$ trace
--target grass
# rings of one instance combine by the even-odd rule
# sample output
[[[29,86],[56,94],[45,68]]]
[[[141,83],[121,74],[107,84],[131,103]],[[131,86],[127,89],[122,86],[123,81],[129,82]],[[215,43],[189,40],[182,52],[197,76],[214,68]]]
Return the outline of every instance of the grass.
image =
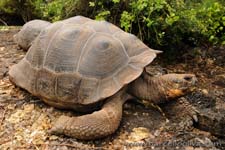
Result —
[[[7,31],[11,29],[17,29],[21,27],[22,26],[0,26],[0,31]]]

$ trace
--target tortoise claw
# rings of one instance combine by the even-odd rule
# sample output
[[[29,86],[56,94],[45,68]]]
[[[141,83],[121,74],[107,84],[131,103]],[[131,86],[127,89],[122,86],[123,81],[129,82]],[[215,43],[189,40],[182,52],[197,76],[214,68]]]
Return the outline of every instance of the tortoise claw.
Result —
[[[197,115],[193,115],[192,117],[195,122],[198,122],[198,118]]]

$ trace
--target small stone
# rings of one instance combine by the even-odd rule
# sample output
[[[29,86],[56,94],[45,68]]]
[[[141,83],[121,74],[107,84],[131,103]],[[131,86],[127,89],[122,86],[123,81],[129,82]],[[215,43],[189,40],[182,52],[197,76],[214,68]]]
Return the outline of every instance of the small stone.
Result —
[[[5,49],[5,47],[0,47],[0,51],[4,51]]]
[[[212,65],[214,62],[215,61],[211,59],[207,59],[206,62],[208,65]]]
[[[206,89],[202,89],[203,94],[207,95],[208,94],[208,90]]]
[[[54,140],[58,139],[58,136],[54,135],[53,135],[49,137],[50,140]]]
[[[195,148],[194,150],[205,150],[201,147],[197,147],[199,148]]]
[[[143,116],[149,116],[149,113],[144,113],[146,112],[142,113]]]
[[[138,113],[136,112],[132,115],[137,116],[138,116]]]
[[[130,142],[131,141],[136,142],[136,141],[140,141],[144,139],[149,138],[149,137],[152,138],[155,136],[151,134],[147,128],[141,127],[137,127],[139,128],[133,128],[133,133],[132,131],[128,138]]]
[[[190,146],[188,146],[184,148],[186,149],[184,150],[194,150],[194,147]]]
[[[154,133],[154,137],[155,135],[156,137],[160,135],[161,131],[160,130],[156,130]]]
[[[30,112],[34,110],[34,104],[29,104],[24,106],[24,111],[26,112]]]
[[[60,149],[58,146],[57,150],[68,150],[68,147],[66,146],[60,146]]]
[[[55,108],[51,107],[46,110],[48,113],[51,113],[55,110],[53,109]]]
[[[12,110],[14,110],[16,105],[15,104],[11,104],[7,106],[7,109]]]

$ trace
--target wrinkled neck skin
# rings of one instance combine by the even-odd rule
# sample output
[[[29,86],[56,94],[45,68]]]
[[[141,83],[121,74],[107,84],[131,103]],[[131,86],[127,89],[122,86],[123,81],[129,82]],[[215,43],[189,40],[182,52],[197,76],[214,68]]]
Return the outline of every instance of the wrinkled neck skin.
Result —
[[[158,77],[152,77],[148,75],[145,74],[147,73],[144,73],[137,79],[129,85],[128,89],[128,93],[137,98],[141,100],[146,100],[153,103],[157,104],[162,103],[168,100],[166,91],[168,91],[170,87],[171,87],[169,82],[160,76]]]

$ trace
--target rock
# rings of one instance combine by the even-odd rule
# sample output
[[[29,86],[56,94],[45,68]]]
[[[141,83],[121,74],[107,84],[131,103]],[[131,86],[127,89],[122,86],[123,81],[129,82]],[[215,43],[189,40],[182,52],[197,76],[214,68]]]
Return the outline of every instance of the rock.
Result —
[[[207,59],[206,60],[207,65],[212,65],[214,62],[215,61],[209,58]]]
[[[147,128],[141,127],[137,127],[139,128],[134,128],[130,135],[128,136],[128,140],[132,142],[142,141],[141,140],[151,137],[149,138],[154,138],[154,135],[151,134]]]
[[[184,150],[194,150],[194,147],[190,146],[188,146],[184,148],[186,149]]]
[[[217,80],[212,83],[223,88],[225,88],[225,74],[223,74],[216,76],[216,78]]]
[[[202,130],[207,131],[214,135],[219,136],[225,137],[225,110],[217,110],[213,111],[212,109],[202,109],[198,114],[198,122],[196,126],[198,128]]]
[[[208,94],[208,90],[206,89],[202,89],[202,93],[206,95]]]

